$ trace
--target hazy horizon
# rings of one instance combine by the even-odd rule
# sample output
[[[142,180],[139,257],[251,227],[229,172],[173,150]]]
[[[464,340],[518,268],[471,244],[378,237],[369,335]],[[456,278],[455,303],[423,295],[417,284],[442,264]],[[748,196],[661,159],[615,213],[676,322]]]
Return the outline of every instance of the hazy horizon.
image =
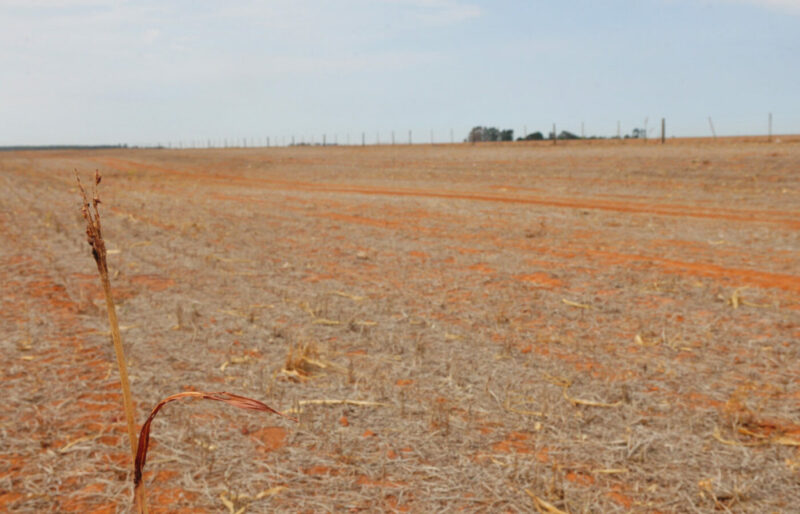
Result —
[[[221,6],[208,1],[138,2],[103,0],[0,0],[0,95],[0,146],[94,144],[199,146],[247,141],[253,143],[321,140],[360,143],[362,131],[371,144],[379,132],[382,142],[407,142],[410,129],[416,142],[446,142],[463,140],[473,125],[487,126],[547,134],[553,127],[588,136],[616,136],[618,121],[623,135],[648,123],[651,138],[659,134],[661,117],[667,118],[667,137],[710,136],[709,116],[718,136],[766,134],[768,113],[773,113],[773,134],[800,134],[800,70],[796,56],[800,48],[800,0],[660,0],[552,3],[431,0],[244,2]]]

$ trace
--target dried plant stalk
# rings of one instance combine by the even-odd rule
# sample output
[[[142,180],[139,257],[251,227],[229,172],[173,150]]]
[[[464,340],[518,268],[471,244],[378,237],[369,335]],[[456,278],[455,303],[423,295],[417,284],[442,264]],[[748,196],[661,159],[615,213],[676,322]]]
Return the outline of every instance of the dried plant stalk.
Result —
[[[254,410],[275,414],[295,422],[297,419],[282,413],[257,400],[225,392],[183,392],[169,396],[157,404],[142,427],[138,442],[138,447],[135,458],[135,464],[134,485],[136,497],[143,497],[143,484],[142,475],[146,460],[149,443],[151,423],[161,408],[168,403],[184,398],[194,398],[218,401],[224,402],[239,408]]]
[[[96,170],[91,202],[89,199],[76,170],[75,171],[76,179],[83,198],[82,214],[87,224],[87,241],[92,249],[92,253],[97,266],[104,292],[110,328],[120,377],[123,400],[132,458],[135,462],[137,451],[137,446],[135,426],[135,416],[127,369],[115,307],[112,296],[107,264],[105,243],[102,236],[100,218],[98,206],[101,202],[98,196],[97,187],[101,181],[101,175]],[[139,505],[140,512],[147,513],[147,509],[143,487],[137,494],[136,500]]]
[[[161,408],[167,403],[184,398],[196,398],[221,401],[240,408],[272,413],[296,422],[297,420],[278,411],[257,400],[225,392],[185,392],[172,395],[158,403],[142,427],[137,443],[135,428],[135,419],[126,364],[115,307],[112,297],[106,257],[107,253],[102,235],[98,206],[101,202],[97,193],[97,188],[102,178],[96,170],[91,202],[75,169],[76,179],[83,198],[82,214],[87,224],[87,238],[99,272],[105,295],[111,333],[119,370],[132,457],[134,462],[134,493],[139,512],[143,514],[148,513],[144,483],[142,477],[148,449],[151,423]]]

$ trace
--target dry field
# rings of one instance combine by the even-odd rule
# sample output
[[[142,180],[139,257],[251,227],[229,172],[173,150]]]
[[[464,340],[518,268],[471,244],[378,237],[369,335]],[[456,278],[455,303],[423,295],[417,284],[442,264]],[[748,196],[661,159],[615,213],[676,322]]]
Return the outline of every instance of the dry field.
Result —
[[[0,512],[126,512],[132,509],[132,474],[117,374],[99,279],[86,241],[73,168],[87,179],[98,168],[109,262],[140,424],[159,399],[182,390],[227,391],[251,397],[300,416],[300,424],[211,402],[172,403],[155,419],[146,477],[151,507],[154,512],[380,511],[464,512],[799,512],[800,497],[800,137],[774,143],[740,140],[675,140],[664,146],[639,142],[390,147],[15,152],[0,154],[0,347],[3,357],[0,409]]]

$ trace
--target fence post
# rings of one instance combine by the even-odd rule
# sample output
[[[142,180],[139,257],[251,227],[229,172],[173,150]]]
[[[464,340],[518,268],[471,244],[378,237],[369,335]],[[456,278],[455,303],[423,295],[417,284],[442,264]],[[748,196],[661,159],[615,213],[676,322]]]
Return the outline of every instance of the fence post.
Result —
[[[771,111],[768,115],[768,142],[772,142],[772,114]]]
[[[664,144],[665,142],[665,118],[662,118],[661,123],[661,143]]]
[[[708,120],[711,132],[714,139],[716,139],[717,136],[716,135],[712,119],[709,115]]]

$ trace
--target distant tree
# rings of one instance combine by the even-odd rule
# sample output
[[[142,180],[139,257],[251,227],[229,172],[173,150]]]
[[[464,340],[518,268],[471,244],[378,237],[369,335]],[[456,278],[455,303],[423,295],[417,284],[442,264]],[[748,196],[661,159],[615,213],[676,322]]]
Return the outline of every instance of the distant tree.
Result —
[[[570,132],[566,131],[562,131],[558,136],[559,139],[564,140],[569,140],[580,139],[580,137]]]
[[[538,131],[534,132],[526,135],[523,139],[523,140],[534,141],[539,141],[544,139],[544,137],[542,133]]]
[[[472,128],[467,137],[467,141],[472,143],[484,141],[513,141],[513,130],[510,129],[506,130],[501,130],[495,127],[489,127],[477,126]]]
[[[642,128],[634,128],[632,131],[630,138],[645,138],[646,136],[646,130]]]
[[[472,128],[468,136],[467,141],[471,143],[480,142],[484,140],[484,127],[478,126]]]

